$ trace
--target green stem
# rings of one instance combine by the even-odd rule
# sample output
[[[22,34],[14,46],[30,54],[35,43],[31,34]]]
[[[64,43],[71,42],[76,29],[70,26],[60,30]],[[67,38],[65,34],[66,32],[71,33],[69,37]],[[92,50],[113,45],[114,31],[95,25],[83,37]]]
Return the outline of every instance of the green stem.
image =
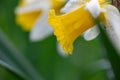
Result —
[[[102,27],[104,26],[98,22],[97,22],[100,30],[101,32],[100,37],[100,41],[102,45],[103,49],[103,51],[107,57],[111,64],[113,71],[113,72],[115,76],[115,80],[120,80],[120,58],[119,54],[114,47],[108,37],[106,33],[103,29]]]

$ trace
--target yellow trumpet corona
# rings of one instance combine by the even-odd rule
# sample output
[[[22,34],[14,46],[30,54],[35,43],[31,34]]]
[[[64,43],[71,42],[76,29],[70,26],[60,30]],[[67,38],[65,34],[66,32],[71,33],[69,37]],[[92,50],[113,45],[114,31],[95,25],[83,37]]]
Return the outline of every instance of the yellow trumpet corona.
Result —
[[[68,53],[72,54],[73,50],[73,44],[74,42],[78,37],[80,35],[88,29],[92,27],[96,24],[95,21],[95,20],[89,11],[85,9],[85,5],[82,5],[81,7],[76,10],[73,11],[69,13],[67,13],[63,15],[57,16],[56,17],[55,12],[54,10],[50,10],[48,19],[48,23],[52,26],[54,30],[54,34],[56,35],[57,39],[60,43],[60,45],[64,48],[62,49],[66,52],[64,53]],[[102,11],[99,16],[98,15],[99,19],[101,19],[104,23],[105,19],[104,14]]]

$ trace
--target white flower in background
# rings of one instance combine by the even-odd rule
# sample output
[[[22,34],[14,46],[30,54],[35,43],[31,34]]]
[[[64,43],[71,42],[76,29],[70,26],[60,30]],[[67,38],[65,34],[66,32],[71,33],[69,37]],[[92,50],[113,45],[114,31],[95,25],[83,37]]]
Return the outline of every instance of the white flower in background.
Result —
[[[65,6],[61,11],[65,13],[65,14],[58,16],[55,15],[55,11],[54,10],[50,10],[49,15],[48,21],[52,26],[54,30],[54,34],[56,35],[57,39],[60,43],[64,50],[64,52],[72,54],[73,48],[74,48],[73,45],[74,41],[80,36],[78,35],[83,35],[84,38],[88,41],[93,39],[97,37],[100,32],[96,25],[95,19],[98,18],[99,18],[101,22],[105,25],[107,29],[105,30],[107,31],[109,35],[113,35],[111,37],[114,44],[118,45],[119,46],[117,46],[120,50],[120,44],[119,45],[117,43],[120,43],[120,35],[119,33],[120,29],[120,14],[116,7],[112,6],[110,1],[105,0],[69,0],[67,4]]]
[[[58,12],[56,13],[60,14],[60,7],[61,9],[64,4],[65,4],[66,0],[21,0],[19,5],[16,9],[15,11],[16,15],[16,20],[19,25],[21,25],[22,29],[26,31],[30,32],[30,40],[34,42],[43,40],[44,39],[52,34],[53,32],[52,28],[50,26],[47,21],[48,15],[48,11],[52,8],[53,8]],[[59,46],[58,48],[60,48]],[[61,50],[60,52],[62,52]]]

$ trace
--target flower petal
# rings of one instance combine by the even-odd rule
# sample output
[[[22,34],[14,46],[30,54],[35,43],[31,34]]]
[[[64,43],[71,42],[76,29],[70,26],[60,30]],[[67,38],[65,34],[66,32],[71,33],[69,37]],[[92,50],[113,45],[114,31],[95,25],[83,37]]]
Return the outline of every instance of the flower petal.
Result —
[[[52,29],[48,23],[47,21],[48,15],[48,10],[50,9],[46,9],[45,11],[44,9],[44,12],[42,16],[40,17],[39,18],[32,30],[31,29],[30,35],[30,39],[31,41],[35,41],[42,40],[52,34],[53,30]]]
[[[92,0],[86,4],[86,9],[89,10],[89,11],[95,19],[96,18],[97,18],[100,14],[102,10],[100,7],[98,0]]]
[[[66,55],[59,43],[57,41],[57,50],[60,56],[65,57],[69,56],[67,53]]]
[[[83,35],[84,39],[88,41],[95,39],[99,34],[100,32],[97,26],[95,26],[91,28],[86,31]]]
[[[120,51],[120,14],[117,8],[111,5],[107,5],[109,6],[106,6],[106,16],[105,16],[107,20],[107,26],[106,24],[107,27],[106,28],[109,36],[115,46],[118,51]]]
[[[32,1],[32,3],[29,3],[22,6],[21,5],[16,8],[15,11],[16,14],[22,14],[35,11],[47,8],[49,7],[50,9],[50,2],[46,0],[34,0],[36,1]]]
[[[67,13],[72,11],[80,7],[82,5],[80,3],[84,1],[82,0],[69,0],[66,4],[61,10],[61,12]]]

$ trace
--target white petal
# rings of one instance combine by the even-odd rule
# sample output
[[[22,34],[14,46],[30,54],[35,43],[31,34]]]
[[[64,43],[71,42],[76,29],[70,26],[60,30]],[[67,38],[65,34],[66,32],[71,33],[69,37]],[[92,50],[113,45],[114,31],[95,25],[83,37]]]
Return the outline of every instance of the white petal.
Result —
[[[57,41],[57,50],[60,56],[65,57],[69,56],[67,53],[66,55],[59,43]]]
[[[86,31],[83,35],[84,39],[88,41],[95,39],[99,34],[100,32],[97,26],[95,26],[91,28]]]
[[[45,0],[37,0],[32,3],[28,4],[24,6],[17,7],[15,10],[15,13],[18,14],[22,14],[28,12],[39,10],[41,10],[49,7],[50,8],[51,3],[49,1]]]
[[[39,0],[24,0],[26,4],[27,3],[30,4],[28,3],[32,3]]]
[[[106,15],[107,23],[106,27],[107,25],[107,30],[108,34],[112,41],[118,51],[120,51],[120,14],[117,8],[111,5],[108,5],[106,8]]]
[[[96,18],[97,18],[102,10],[100,7],[98,0],[92,0],[86,4],[86,9],[89,10],[89,11],[95,19]]]
[[[35,28],[34,26],[30,33],[30,40],[33,41],[37,41],[42,40],[47,37],[51,35],[53,31],[51,27],[50,26],[47,21],[48,15],[48,10],[45,10],[42,16],[40,17],[39,18],[37,22],[36,23]]]
[[[69,0],[65,6],[61,9],[61,12],[67,13],[72,11],[80,7],[80,3],[79,5],[80,0]]]

